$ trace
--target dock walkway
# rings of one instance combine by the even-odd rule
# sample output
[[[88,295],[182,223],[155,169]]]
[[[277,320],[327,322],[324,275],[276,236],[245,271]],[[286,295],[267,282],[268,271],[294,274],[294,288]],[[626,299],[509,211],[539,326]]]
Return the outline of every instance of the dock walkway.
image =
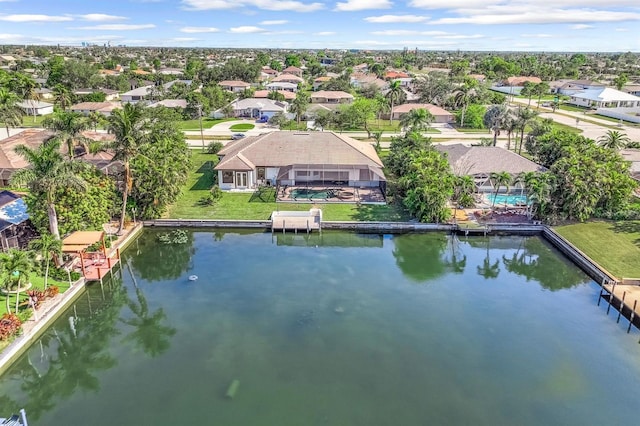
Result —
[[[640,286],[633,284],[610,283],[606,283],[602,285],[603,290],[610,294],[606,295],[601,292],[601,297],[605,298],[613,307],[630,320],[629,326],[639,319],[640,319]]]
[[[272,231],[281,230],[285,233],[287,230],[298,231],[303,231],[310,232],[314,230],[322,231],[322,210],[313,208],[308,211],[277,211],[272,213],[271,218],[271,227]]]

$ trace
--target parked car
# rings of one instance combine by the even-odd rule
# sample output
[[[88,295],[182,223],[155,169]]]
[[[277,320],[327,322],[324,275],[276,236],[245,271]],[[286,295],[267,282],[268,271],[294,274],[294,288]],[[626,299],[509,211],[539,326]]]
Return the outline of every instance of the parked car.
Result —
[[[267,123],[269,119],[269,117],[265,115],[262,116],[256,120],[256,123]]]
[[[244,138],[246,135],[242,133],[236,133],[232,135],[232,140],[238,140]]]

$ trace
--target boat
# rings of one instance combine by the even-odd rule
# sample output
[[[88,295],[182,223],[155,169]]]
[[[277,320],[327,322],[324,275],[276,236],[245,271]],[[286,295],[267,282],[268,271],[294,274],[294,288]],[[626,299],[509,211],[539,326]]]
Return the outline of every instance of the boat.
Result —
[[[14,414],[8,418],[4,418],[0,417],[0,426],[28,426],[27,418],[26,417],[26,413],[24,409],[20,409],[19,414]]]

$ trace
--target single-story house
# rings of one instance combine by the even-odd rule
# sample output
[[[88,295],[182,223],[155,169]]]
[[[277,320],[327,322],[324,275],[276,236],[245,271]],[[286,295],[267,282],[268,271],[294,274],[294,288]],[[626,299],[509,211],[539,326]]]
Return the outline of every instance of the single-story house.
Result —
[[[39,116],[51,114],[54,112],[54,105],[50,103],[40,101],[32,100],[26,100],[17,103],[17,106],[21,108],[27,115],[32,116],[36,115]]]
[[[288,74],[296,76],[302,78],[303,74],[303,70],[297,67],[293,66],[289,66],[282,71],[283,74]]]
[[[0,249],[4,252],[12,248],[25,248],[30,240],[35,236],[28,221],[29,216],[25,202],[19,195],[11,191],[5,190],[0,192]]]
[[[255,98],[238,99],[231,103],[234,116],[248,118],[259,118],[264,116],[271,117],[279,112],[286,113],[288,104],[285,102],[281,102],[263,98],[259,99]]]
[[[404,115],[415,109],[425,109],[433,115],[435,123],[450,123],[455,121],[455,116],[451,113],[447,111],[440,107],[431,104],[415,103],[408,103],[395,106],[394,107],[392,119],[400,120]]]
[[[519,95],[523,88],[525,83],[528,82],[535,84],[541,83],[542,81],[539,77],[531,76],[520,76],[516,77],[509,77],[505,79],[498,83],[491,86],[491,90],[497,91],[503,93],[510,95]]]
[[[273,82],[266,85],[267,90],[274,91],[289,91],[294,93],[298,91],[298,86],[296,83],[284,82]]]
[[[386,80],[388,80],[407,79],[411,77],[406,73],[404,72],[395,71],[389,71],[385,73],[384,78]]]
[[[627,161],[630,162],[630,172],[633,178],[640,182],[640,149],[624,149],[620,151],[620,155]]]
[[[264,184],[276,186],[285,185],[289,186],[313,183],[328,184],[341,183],[356,187],[380,188],[384,194],[386,181],[383,171],[383,164],[372,145],[363,143],[344,135],[331,132],[288,132],[278,131],[235,141],[225,146],[218,154],[221,158],[216,167],[220,188],[224,190],[251,189]]]
[[[434,144],[436,149],[447,156],[454,174],[460,176],[473,176],[478,192],[490,192],[494,191],[493,183],[490,178],[491,173],[507,172],[514,177],[523,172],[542,172],[546,170],[543,166],[537,164],[528,159],[501,147],[467,146],[460,144],[447,145],[441,144]],[[521,185],[510,186],[510,190],[517,190],[522,189]],[[501,189],[506,192],[506,187]]]
[[[323,91],[313,92],[310,97],[311,99],[311,103],[325,103],[338,104],[336,103],[347,104],[352,103],[354,99],[354,96],[346,92],[342,91],[331,91],[321,90]]]
[[[296,95],[294,92],[283,90],[277,90],[276,92],[284,96],[285,101],[291,101],[295,99],[296,99]],[[273,92],[275,92],[271,90],[256,90],[253,95],[254,98],[268,98],[269,94]]]
[[[97,89],[86,88],[82,89],[73,90],[73,94],[79,96],[90,95],[94,93],[100,93],[100,92],[105,94],[105,101],[111,101],[115,99],[119,96],[119,92],[115,90],[102,88]]]
[[[229,81],[225,80],[218,83],[219,86],[223,89],[234,93],[238,93],[250,88],[252,84],[241,81],[235,80]]]
[[[314,81],[312,87],[314,91],[318,90],[320,87],[321,86],[331,80],[332,78],[328,76],[320,76],[322,77],[317,77]]]
[[[47,88],[39,88],[35,90],[35,91],[41,99],[49,100],[54,98],[54,96],[53,91]]]
[[[266,74],[270,77],[274,77],[278,75],[278,71],[277,71],[273,69],[268,66],[263,66],[261,70],[262,73]]]
[[[271,79],[272,83],[292,83],[297,85],[298,84],[304,82],[304,79],[295,75],[289,74],[281,74]]]
[[[121,108],[121,104],[118,102],[83,102],[74,105],[70,107],[71,111],[83,114],[88,115],[92,112],[98,112],[106,116],[110,116],[114,109]]]
[[[358,88],[365,87],[371,85],[376,86],[379,90],[383,90],[389,87],[389,83],[383,80],[372,74],[354,73],[350,77],[350,83],[354,88]]]
[[[155,85],[147,85],[145,86],[139,87],[131,90],[120,95],[121,102],[126,103],[134,103],[138,102],[143,101],[150,95]]]
[[[628,84],[630,85],[625,85],[622,89],[623,92],[636,96],[640,96],[640,84]]]
[[[159,74],[168,75],[180,75],[184,74],[184,70],[179,68],[176,68],[164,67],[159,70],[158,71]]]
[[[551,88],[550,92],[563,95],[570,96],[576,93],[586,90],[596,89],[600,89],[606,86],[603,84],[588,80],[560,80],[549,83]]]
[[[611,88],[605,87],[600,88],[580,91],[572,95],[568,103],[578,106],[601,108],[627,108],[640,107],[640,97]]]
[[[187,107],[187,101],[184,99],[165,99],[148,105],[148,107],[152,108],[162,106],[169,108],[181,108],[183,109]]]
[[[28,166],[27,161],[20,155],[15,152],[15,147],[22,145],[35,149],[48,139],[52,137],[54,133],[47,130],[34,128],[32,129],[27,129],[17,134],[3,140],[0,146],[0,184],[3,186],[8,186],[13,173]],[[107,152],[94,155],[85,154],[83,148],[77,148],[75,153],[78,158],[94,164],[101,170],[112,163],[111,159],[113,155]],[[87,131],[82,134],[91,140],[104,141],[112,140],[114,136],[112,134]],[[61,146],[61,150],[66,156],[67,150],[67,146]]]

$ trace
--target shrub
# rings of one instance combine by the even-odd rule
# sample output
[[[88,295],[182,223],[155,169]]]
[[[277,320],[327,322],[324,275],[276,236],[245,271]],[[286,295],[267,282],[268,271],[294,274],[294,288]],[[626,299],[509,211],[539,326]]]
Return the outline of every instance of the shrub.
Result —
[[[8,314],[4,314],[0,320],[0,340],[6,340],[15,335],[20,329],[22,325],[22,321],[14,314]]]
[[[213,141],[208,144],[206,152],[209,154],[217,154],[224,146],[221,142],[217,141]]]

